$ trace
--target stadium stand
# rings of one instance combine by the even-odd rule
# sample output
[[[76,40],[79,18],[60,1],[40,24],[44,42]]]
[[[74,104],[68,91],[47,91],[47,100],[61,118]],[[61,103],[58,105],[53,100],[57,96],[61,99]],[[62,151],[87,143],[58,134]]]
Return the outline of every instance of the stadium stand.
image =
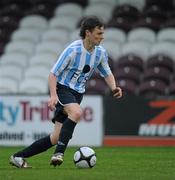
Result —
[[[137,95],[137,89],[138,85],[133,81],[128,79],[119,79],[118,83],[121,88],[122,88],[124,96],[131,95]]]
[[[118,43],[125,43],[126,41],[126,36],[125,32],[120,29],[114,28],[107,28],[105,29],[105,33],[104,37],[106,40],[107,41],[113,41],[117,44]]]
[[[89,80],[87,84],[86,89],[87,94],[95,94],[104,95],[106,94],[108,89],[107,88],[105,83],[103,79],[99,78],[93,78]]]
[[[23,68],[19,67],[21,66],[16,66],[9,64],[7,65],[1,65],[0,68],[0,77],[2,78],[5,77],[3,78],[8,78],[18,81],[16,82],[20,82],[22,80],[23,76]]]
[[[14,80],[10,78],[6,77],[0,77],[0,94],[8,94],[6,93],[11,94],[15,94],[19,93],[18,88],[18,83]]]
[[[22,80],[19,85],[19,92],[23,94],[47,94],[48,92],[48,90],[47,81],[39,79],[36,79],[35,77],[33,78],[27,78]]]
[[[171,72],[172,74],[174,71],[174,64],[173,59],[168,56],[167,56],[163,54],[160,53],[149,57],[147,60],[146,65],[148,68],[153,67],[157,67],[155,66],[160,67],[161,67],[165,68]]]
[[[114,72],[115,76],[119,79],[119,83],[126,94],[145,95],[172,95],[175,91],[174,78],[175,50],[175,1],[171,0],[107,0],[41,0],[0,0],[0,88],[4,82],[3,78],[7,81],[6,86],[0,92],[1,93],[9,92],[10,93],[34,93],[39,92],[44,93],[48,93],[47,81],[41,80],[43,90],[37,89],[33,90],[25,90],[33,85],[31,78],[26,75],[31,67],[40,65],[45,67],[48,71],[68,42],[73,41],[79,38],[79,27],[82,20],[89,15],[95,15],[103,19],[106,25],[105,38],[102,44],[107,50],[110,58],[109,62]],[[103,94],[108,94],[105,83],[100,81],[94,75],[88,85],[87,93]],[[9,72],[15,72],[16,75],[12,76]],[[14,68],[14,70],[6,70],[6,68]],[[33,73],[37,77],[40,75]],[[23,82],[29,80],[26,84]],[[11,88],[8,84],[12,84]],[[9,71],[7,74],[5,71]]]
[[[0,65],[9,65],[9,64],[13,66],[21,67],[22,68],[26,68],[28,64],[28,56],[22,53],[16,52],[12,53],[14,52],[10,53],[4,54],[0,57]]]
[[[144,82],[146,80],[157,80],[161,81],[167,85],[169,85],[170,81],[170,77],[171,75],[170,71],[169,71],[163,67],[153,67],[145,69],[145,70],[143,74],[143,78]]]
[[[128,66],[124,66],[126,67],[118,68],[114,69],[114,75],[118,80],[123,79],[121,80],[125,79],[123,80],[127,79],[126,80],[134,81],[135,84],[139,84],[140,83],[140,79],[141,73],[137,68]]]
[[[138,87],[138,94],[141,95],[142,95],[148,98],[153,98],[157,96],[163,96],[167,95],[167,88],[166,84],[161,81],[157,80],[145,80],[147,81],[142,81]]]
[[[141,28],[136,28],[131,30],[128,34],[128,41],[148,41],[150,43],[154,43],[156,40],[156,35],[154,31],[148,28],[140,27]]]
[[[120,56],[120,59],[119,57],[114,65],[114,68],[120,67],[118,68],[123,68],[127,66],[130,67],[134,67],[141,72],[143,72],[145,64],[144,63],[143,59],[136,55],[132,54],[128,54],[126,55]]]

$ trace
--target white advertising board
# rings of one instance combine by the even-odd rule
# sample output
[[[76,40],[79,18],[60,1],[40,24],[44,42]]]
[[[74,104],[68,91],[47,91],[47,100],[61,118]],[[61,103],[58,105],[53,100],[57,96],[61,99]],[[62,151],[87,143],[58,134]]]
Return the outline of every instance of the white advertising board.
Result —
[[[49,111],[47,104],[48,96],[0,96],[0,145],[7,146],[12,146],[23,145],[25,146],[30,144],[34,141],[42,137],[51,133],[55,125],[51,121],[52,115],[53,117],[53,112]],[[81,106],[83,110],[83,114],[81,120],[76,127],[74,132],[73,137],[68,145],[75,146],[85,145],[92,146],[101,146],[103,137],[103,124],[102,120],[103,116],[102,103],[102,98],[99,96],[84,96]]]

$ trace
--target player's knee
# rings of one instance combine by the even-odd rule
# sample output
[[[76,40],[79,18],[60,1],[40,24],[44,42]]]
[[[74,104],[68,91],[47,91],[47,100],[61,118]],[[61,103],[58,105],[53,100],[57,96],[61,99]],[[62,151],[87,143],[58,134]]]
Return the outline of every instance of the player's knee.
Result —
[[[77,122],[80,121],[82,114],[82,110],[79,108],[75,108],[77,109],[72,110],[69,115],[70,119],[71,119]]]
[[[82,110],[81,109],[77,109],[75,112],[76,119],[79,121],[81,118],[82,114]]]

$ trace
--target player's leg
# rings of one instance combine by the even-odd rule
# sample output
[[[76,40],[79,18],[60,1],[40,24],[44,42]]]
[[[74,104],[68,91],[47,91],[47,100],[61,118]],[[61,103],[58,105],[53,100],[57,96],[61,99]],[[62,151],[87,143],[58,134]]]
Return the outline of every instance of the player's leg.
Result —
[[[65,111],[68,115],[68,117],[64,122],[60,132],[58,143],[55,150],[54,154],[51,159],[51,163],[50,164],[55,166],[58,165],[62,164],[63,160],[64,153],[68,144],[69,141],[72,137],[73,132],[76,125],[80,119],[82,114],[82,111],[79,104],[77,103],[73,103],[66,105],[64,108]]]
[[[20,151],[16,153],[10,157],[10,164],[11,164],[17,167],[22,168],[26,168],[28,167],[27,163],[24,158],[27,158],[40,153],[45,151],[54,145],[52,144],[51,140],[50,135],[49,135],[36,141],[29,146]]]
[[[66,148],[69,141],[72,137],[72,135],[74,131],[74,129],[77,123],[79,122],[82,115],[82,111],[80,105],[76,103],[72,103],[70,104],[65,106],[64,109],[68,115],[68,117],[63,124],[62,129],[61,129],[59,138],[57,147],[56,148],[55,153],[59,152],[64,154]]]
[[[62,123],[61,123],[57,121],[55,121],[54,131],[50,134],[50,138],[52,145],[56,145],[58,141],[61,128],[62,128]]]
[[[40,139],[36,141],[29,146],[23,149],[23,150],[16,153],[10,157],[10,164],[11,164],[17,167],[21,168],[25,168],[29,167],[27,164],[26,160],[23,158],[27,158],[45,151],[54,145],[57,144],[60,132],[60,130],[62,126],[62,124],[67,117],[67,115],[62,116],[64,115],[61,113],[58,114],[57,113],[53,119],[53,121],[55,124],[54,130],[50,135]]]
[[[63,156],[69,141],[71,139],[74,129],[82,114],[82,111],[79,104],[81,103],[83,96],[83,94],[81,94],[67,87],[60,84],[57,84],[57,88],[58,90],[57,92],[59,100],[59,104],[58,102],[56,109],[57,108],[60,106],[64,109],[63,110],[67,116],[67,117],[63,123],[60,133],[60,134],[55,151],[53,156],[52,156],[50,164],[56,166],[56,165],[60,165],[63,161]]]

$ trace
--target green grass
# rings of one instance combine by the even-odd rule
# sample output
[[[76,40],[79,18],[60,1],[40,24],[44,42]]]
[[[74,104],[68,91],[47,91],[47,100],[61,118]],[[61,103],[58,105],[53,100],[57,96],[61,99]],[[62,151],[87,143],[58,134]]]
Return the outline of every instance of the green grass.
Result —
[[[175,148],[169,147],[159,147],[155,148],[147,147],[122,147],[104,148],[106,147],[98,148],[93,148],[96,152],[97,156],[97,163],[95,167],[91,169],[78,169],[74,166],[72,158],[74,153],[77,148],[68,148],[65,155],[64,162],[62,166],[54,168],[49,165],[50,158],[54,150],[53,148],[48,151],[37,156],[32,157],[28,159],[28,163],[34,167],[31,169],[18,169],[14,167],[10,166],[8,160],[10,155],[17,151],[21,149],[21,147],[0,147],[0,180],[175,180]]]

